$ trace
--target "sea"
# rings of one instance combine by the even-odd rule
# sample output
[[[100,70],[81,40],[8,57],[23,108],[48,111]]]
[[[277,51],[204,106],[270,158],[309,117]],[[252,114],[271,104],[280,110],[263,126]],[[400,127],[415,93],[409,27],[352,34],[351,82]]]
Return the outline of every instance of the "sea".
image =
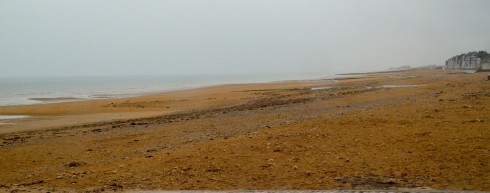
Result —
[[[261,83],[288,80],[314,80],[329,77],[329,75],[319,74],[305,74],[283,73],[277,74],[266,73],[262,74],[217,74],[185,75],[160,75],[116,76],[89,76],[67,77],[7,77],[0,77],[0,106],[8,106],[29,105],[73,101],[96,99],[130,97],[162,92],[197,88],[216,85],[242,83]]]

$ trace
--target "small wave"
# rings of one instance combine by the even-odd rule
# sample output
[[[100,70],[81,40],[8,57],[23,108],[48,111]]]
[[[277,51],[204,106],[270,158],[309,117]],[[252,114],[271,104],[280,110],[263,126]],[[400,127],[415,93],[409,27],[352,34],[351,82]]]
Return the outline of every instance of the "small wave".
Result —
[[[56,97],[52,98],[29,98],[29,100],[39,101],[44,102],[56,102],[69,101],[82,100],[82,98],[70,97]]]

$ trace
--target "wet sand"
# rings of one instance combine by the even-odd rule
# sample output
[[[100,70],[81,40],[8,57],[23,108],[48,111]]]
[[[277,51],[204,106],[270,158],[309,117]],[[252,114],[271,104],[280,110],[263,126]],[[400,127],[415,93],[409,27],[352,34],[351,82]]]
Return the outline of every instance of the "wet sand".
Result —
[[[14,125],[0,125],[0,190],[63,191],[171,190],[190,189],[222,190],[237,189],[397,189],[490,190],[490,130],[488,130],[490,98],[490,81],[485,81],[486,73],[467,74],[454,71],[431,70],[384,73],[335,81],[328,80],[318,81],[228,85],[124,99],[107,99],[40,105],[0,108],[1,115],[28,115],[33,117],[20,120]]]

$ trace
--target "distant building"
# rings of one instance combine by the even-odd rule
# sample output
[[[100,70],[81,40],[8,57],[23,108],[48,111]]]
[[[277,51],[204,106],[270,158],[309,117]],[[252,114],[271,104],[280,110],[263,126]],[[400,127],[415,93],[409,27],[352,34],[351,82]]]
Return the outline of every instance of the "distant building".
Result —
[[[450,69],[471,70],[486,71],[490,71],[490,54],[489,54],[485,51],[481,51],[477,52],[471,52],[464,54],[458,55],[451,58],[446,61],[446,69]]]

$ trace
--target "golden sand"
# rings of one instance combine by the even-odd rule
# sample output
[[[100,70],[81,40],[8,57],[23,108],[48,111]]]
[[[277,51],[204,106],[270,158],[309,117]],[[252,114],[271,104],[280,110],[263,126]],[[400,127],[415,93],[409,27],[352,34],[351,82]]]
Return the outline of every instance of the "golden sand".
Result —
[[[399,189],[490,190],[490,132],[489,127],[490,85],[485,73],[466,74],[455,71],[432,70],[374,74],[337,81],[293,82],[227,85],[123,99],[107,99],[40,105],[0,108],[0,114],[33,116],[26,119],[17,120],[16,125],[1,125],[0,132],[0,190],[7,191],[21,190],[48,191],[156,190],[203,189],[209,190],[254,189]]]

